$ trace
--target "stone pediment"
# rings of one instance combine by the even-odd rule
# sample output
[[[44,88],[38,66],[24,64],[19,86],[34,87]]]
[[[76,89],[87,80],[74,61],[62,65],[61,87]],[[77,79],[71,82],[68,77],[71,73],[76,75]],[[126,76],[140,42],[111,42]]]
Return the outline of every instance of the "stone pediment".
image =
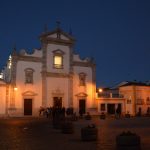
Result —
[[[74,44],[75,39],[69,34],[65,32],[64,32],[59,28],[55,29],[55,30],[51,32],[47,32],[43,33],[40,37],[40,40],[44,42],[44,41],[51,42],[69,44]]]
[[[67,38],[69,37],[62,35],[64,34],[60,34],[61,39],[64,40],[68,40],[69,42],[70,38]],[[57,38],[57,33],[53,33],[55,34],[48,35],[47,38]]]
[[[51,51],[55,54],[64,55],[65,54],[62,50],[58,49],[57,49],[53,51]]]
[[[88,95],[86,93],[82,92],[79,93],[74,96],[81,97],[87,97]]]
[[[52,95],[55,97],[55,96],[58,97],[63,97],[64,96],[64,92],[62,91],[58,88],[52,91]]]
[[[21,94],[24,96],[34,96],[38,95],[38,94],[32,91],[27,91]]]

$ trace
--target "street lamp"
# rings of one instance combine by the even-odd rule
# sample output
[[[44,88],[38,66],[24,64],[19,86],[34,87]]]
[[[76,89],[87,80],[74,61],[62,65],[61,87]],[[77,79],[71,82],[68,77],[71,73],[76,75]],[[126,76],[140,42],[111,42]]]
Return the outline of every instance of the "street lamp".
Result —
[[[99,93],[102,93],[103,91],[102,87],[101,89],[100,87],[98,90]]]

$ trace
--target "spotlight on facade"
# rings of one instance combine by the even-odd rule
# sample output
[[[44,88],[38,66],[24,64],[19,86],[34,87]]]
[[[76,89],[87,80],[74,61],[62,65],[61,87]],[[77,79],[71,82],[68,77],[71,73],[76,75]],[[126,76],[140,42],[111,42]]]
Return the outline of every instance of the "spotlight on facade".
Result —
[[[14,87],[14,91],[17,91],[19,89],[16,87]]]

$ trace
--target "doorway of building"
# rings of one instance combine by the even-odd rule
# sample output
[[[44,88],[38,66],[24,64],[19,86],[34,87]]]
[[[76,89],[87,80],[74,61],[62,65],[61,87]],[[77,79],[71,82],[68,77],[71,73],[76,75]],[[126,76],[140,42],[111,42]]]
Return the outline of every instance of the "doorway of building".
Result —
[[[53,107],[62,108],[62,97],[53,97]]]
[[[32,99],[24,99],[24,115],[32,115]]]
[[[107,113],[110,114],[115,114],[115,104],[107,104]]]
[[[122,109],[122,107],[120,103],[119,102],[117,108],[121,115]]]
[[[85,99],[80,99],[79,102],[79,113],[85,114],[86,110],[86,106]]]

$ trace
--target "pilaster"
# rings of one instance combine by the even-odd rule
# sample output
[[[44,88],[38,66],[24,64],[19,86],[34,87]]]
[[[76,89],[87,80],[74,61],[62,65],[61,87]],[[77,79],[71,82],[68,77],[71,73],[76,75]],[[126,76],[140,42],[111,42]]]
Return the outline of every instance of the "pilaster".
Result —
[[[42,73],[41,71],[42,79],[42,106],[45,107],[46,105],[47,99],[46,95],[47,91],[46,79],[47,65],[47,60],[46,62],[47,58],[47,45],[48,44],[44,43],[42,48],[43,52],[42,61]]]

